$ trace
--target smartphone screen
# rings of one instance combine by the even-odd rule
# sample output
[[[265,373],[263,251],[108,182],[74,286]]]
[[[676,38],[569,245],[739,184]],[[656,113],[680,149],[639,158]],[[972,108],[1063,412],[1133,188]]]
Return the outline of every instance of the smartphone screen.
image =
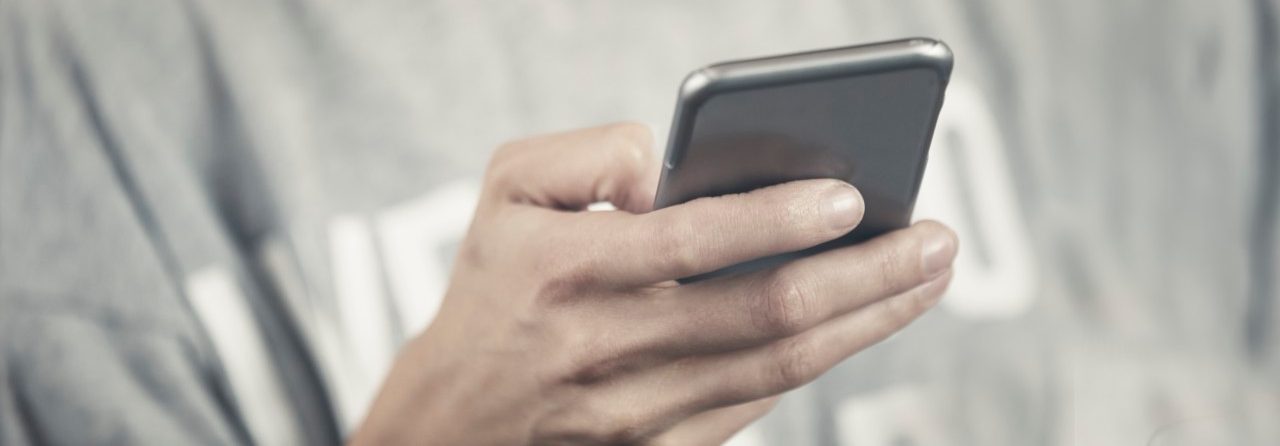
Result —
[[[861,241],[908,225],[928,153],[928,149],[950,71],[950,53],[942,43],[927,39],[907,40],[714,65],[692,75],[682,88],[655,207],[675,205],[700,197],[746,192],[762,187],[800,179],[837,178],[855,185],[865,198],[865,219],[850,233],[834,241],[801,252],[754,262],[696,277],[689,280],[766,267],[794,257]]]

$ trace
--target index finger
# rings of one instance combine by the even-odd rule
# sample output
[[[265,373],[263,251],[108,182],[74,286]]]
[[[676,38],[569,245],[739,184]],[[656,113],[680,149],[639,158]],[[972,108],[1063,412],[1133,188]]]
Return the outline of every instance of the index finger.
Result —
[[[597,237],[601,244],[591,251],[602,257],[595,261],[597,278],[608,283],[645,285],[697,275],[753,259],[804,249],[846,234],[860,222],[865,210],[861,196],[851,185],[838,180],[817,179],[799,181],[763,188],[749,193],[703,198],[640,215],[612,213],[598,217],[613,219],[610,223],[593,225],[598,230],[609,231]]]
[[[652,134],[646,125],[631,123],[616,123],[601,126],[532,137],[504,144],[494,155],[487,172],[486,187],[488,195],[507,201],[526,203],[561,210],[580,210],[595,202],[606,201],[630,212],[644,212],[651,208],[660,164],[653,152]]]

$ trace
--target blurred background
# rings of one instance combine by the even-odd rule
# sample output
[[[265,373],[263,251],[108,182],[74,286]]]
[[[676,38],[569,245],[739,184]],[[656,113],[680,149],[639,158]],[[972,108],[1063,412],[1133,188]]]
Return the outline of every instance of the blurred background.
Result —
[[[1280,3],[1273,0],[1047,1],[960,0],[798,1],[272,1],[98,2],[4,0],[0,2],[0,211],[0,272],[8,380],[44,373],[57,385],[4,397],[0,409],[60,413],[94,380],[68,366],[72,341],[112,331],[96,324],[74,334],[49,328],[69,323],[64,310],[32,310],[54,300],[115,325],[140,320],[185,334],[201,324],[214,340],[185,354],[247,364],[289,363],[288,355],[236,335],[238,329],[293,341],[312,354],[327,401],[311,401],[346,430],[358,422],[401,341],[429,324],[445,285],[451,256],[465,230],[486,161],[494,147],[512,138],[621,120],[643,121],[664,142],[680,79],[695,68],[717,61],[915,36],[934,37],[949,43],[957,59],[916,213],[955,226],[963,244],[954,286],[939,310],[783,399],[775,411],[731,441],[734,445],[1280,444],[1280,237]],[[261,408],[305,403],[236,401],[224,403],[273,421]],[[230,377],[236,391],[276,385],[304,394],[291,384]],[[282,308],[288,323],[235,323]],[[191,305],[194,320],[160,315],[172,305]],[[100,374],[137,367],[102,358]],[[164,356],[160,346],[129,354]]]

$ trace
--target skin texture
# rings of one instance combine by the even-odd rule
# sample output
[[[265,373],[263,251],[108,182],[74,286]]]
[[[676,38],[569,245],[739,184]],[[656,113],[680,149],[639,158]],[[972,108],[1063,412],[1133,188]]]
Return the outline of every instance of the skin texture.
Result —
[[[718,444],[769,410],[781,393],[811,381],[837,363],[901,329],[937,302],[948,284],[958,243],[953,232],[936,222],[923,222],[854,246],[829,251],[760,272],[680,285],[673,281],[754,258],[806,248],[848,233],[862,217],[862,198],[851,185],[835,180],[797,181],[742,194],[700,199],[652,212],[651,208],[659,167],[648,128],[634,124],[615,124],[510,142],[499,149],[492,160],[470,230],[460,250],[446,297],[434,324],[404,346],[366,420],[351,441],[356,444]],[[604,200],[615,204],[617,211],[585,212],[586,205]]]

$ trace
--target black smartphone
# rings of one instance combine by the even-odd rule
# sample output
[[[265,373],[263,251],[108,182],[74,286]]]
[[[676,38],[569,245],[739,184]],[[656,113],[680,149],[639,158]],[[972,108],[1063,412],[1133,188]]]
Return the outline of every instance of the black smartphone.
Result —
[[[715,64],[695,71],[684,80],[679,95],[654,208],[672,206],[701,197],[740,193],[788,181],[819,178],[839,178],[857,187],[865,199],[865,217],[858,227],[840,238],[803,251],[760,259],[682,280],[689,281],[764,268],[805,255],[858,242],[908,225],[927,158],[928,150],[953,63],[952,53],[943,42],[924,37]]]

